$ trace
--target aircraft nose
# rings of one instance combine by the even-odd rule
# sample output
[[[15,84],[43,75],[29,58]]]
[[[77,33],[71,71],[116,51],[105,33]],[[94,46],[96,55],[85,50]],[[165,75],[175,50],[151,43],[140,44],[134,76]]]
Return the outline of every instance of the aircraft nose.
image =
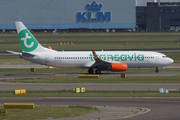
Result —
[[[170,64],[174,62],[174,60],[170,58],[169,57],[169,62]]]

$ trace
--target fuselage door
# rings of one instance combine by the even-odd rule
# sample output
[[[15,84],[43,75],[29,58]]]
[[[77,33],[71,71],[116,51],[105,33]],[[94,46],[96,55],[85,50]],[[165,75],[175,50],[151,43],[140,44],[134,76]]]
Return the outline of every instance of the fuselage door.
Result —
[[[159,60],[159,56],[156,56],[155,58],[155,62],[158,62]]]
[[[45,55],[45,63],[48,63],[49,61],[49,56],[47,55]]]

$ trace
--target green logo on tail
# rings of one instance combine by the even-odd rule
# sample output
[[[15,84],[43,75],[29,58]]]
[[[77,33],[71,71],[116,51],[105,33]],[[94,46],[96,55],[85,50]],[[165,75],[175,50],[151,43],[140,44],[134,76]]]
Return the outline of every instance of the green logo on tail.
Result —
[[[21,46],[23,52],[31,52],[35,50],[37,48],[38,44],[38,43],[32,34],[26,29],[23,30],[18,34]]]

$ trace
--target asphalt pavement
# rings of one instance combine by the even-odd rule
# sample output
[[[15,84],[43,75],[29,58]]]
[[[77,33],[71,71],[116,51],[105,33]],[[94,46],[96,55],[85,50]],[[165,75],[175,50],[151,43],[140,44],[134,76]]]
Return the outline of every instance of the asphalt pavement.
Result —
[[[119,107],[123,109],[119,110],[121,109],[112,109],[112,111],[108,111],[113,113],[109,114],[108,118],[112,119],[120,120],[122,116],[121,111],[122,110],[130,114],[126,116],[130,116],[131,111],[122,108],[148,108],[150,111],[144,114],[140,114],[136,116],[131,117],[127,117],[126,120],[179,120],[180,118],[179,109],[180,111],[180,98],[139,98],[135,97],[125,98],[89,98],[91,97],[85,98],[59,98],[61,97],[55,98],[34,98],[28,97],[30,98],[1,98],[0,100],[0,104],[2,104],[5,102],[34,102],[36,106],[37,105],[74,105],[93,106],[101,106],[103,110],[103,106],[105,107],[112,106],[115,108]],[[77,118],[73,120],[87,120],[85,115],[83,119],[79,119]],[[96,117],[97,113],[94,119],[92,116],[92,120],[98,119],[100,115]],[[106,110],[110,110],[111,109],[106,109],[101,115],[106,114]],[[112,118],[116,116],[117,114],[116,118]],[[63,120],[65,119],[61,119],[59,120]]]

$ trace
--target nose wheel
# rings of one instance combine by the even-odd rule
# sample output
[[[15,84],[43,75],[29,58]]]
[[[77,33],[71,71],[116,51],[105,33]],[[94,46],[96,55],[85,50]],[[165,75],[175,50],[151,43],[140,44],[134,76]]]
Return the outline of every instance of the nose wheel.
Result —
[[[155,72],[158,73],[159,73],[159,70],[157,66]]]

